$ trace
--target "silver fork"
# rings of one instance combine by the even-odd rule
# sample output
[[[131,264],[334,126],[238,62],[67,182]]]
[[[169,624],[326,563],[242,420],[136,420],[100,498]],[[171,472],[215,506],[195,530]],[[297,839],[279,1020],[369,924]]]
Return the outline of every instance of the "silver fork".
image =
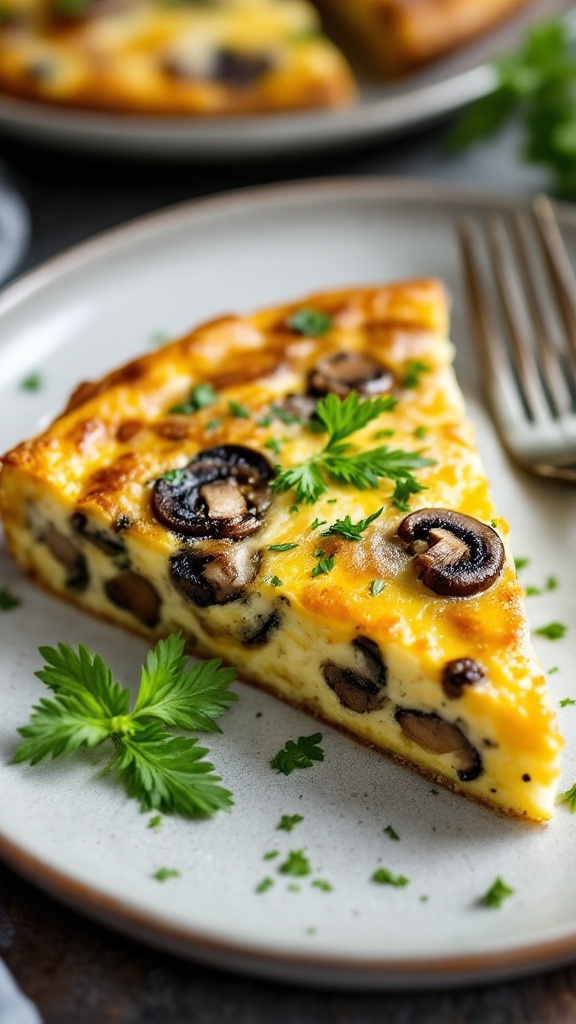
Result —
[[[552,203],[545,195],[536,197],[529,212],[515,212],[506,218],[493,214],[479,225],[470,217],[459,222],[459,237],[465,282],[483,380],[498,433],[511,458],[536,475],[576,483],[576,280],[560,233]]]

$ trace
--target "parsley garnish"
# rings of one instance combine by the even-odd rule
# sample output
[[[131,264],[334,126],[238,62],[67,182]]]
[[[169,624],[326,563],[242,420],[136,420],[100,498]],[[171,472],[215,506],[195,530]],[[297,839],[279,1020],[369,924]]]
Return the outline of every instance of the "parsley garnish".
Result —
[[[530,559],[525,557],[516,557],[514,561],[516,572],[519,572],[528,565],[530,564]]]
[[[149,819],[148,826],[149,829],[156,829],[160,827],[162,822],[162,819],[160,815],[156,815]]]
[[[385,884],[397,887],[404,887],[409,884],[409,879],[402,875],[394,875],[388,868],[379,868],[373,873],[372,878],[373,881],[379,884]]]
[[[538,596],[542,594],[542,590],[537,587],[529,585],[525,588],[525,592],[526,596]]]
[[[576,782],[571,788],[564,792],[559,794],[557,798],[557,803],[566,803],[572,813],[576,812]]]
[[[504,901],[514,894],[515,890],[506,885],[499,876],[490,888],[481,899],[482,905],[495,909],[499,909]]]
[[[399,841],[400,837],[395,830],[391,825],[387,825],[384,829],[384,833],[388,835],[390,839],[395,841]]]
[[[0,612],[9,611],[21,606],[23,601],[18,597],[12,594],[7,588],[3,587],[0,590]]]
[[[174,405],[169,410],[170,413],[186,415],[190,415],[202,409],[212,406],[217,401],[217,394],[211,383],[202,383],[194,387],[191,392],[190,397],[186,402]]]
[[[43,384],[43,379],[39,373],[32,373],[20,382],[20,388],[25,391],[34,392],[39,391]]]
[[[188,476],[187,472],[182,469],[172,469],[174,470],[169,470],[163,473],[158,479],[162,479],[172,483],[179,484],[183,482]]]
[[[323,574],[327,574],[331,572],[334,566],[335,559],[335,555],[333,554],[326,557],[321,557],[319,561],[312,571],[310,576],[315,577]]]
[[[276,587],[283,585],[283,580],[276,575],[274,575],[270,577],[263,577],[265,582],[268,582],[271,586]]]
[[[391,437],[395,435],[395,430],[390,428],[380,429],[374,433],[374,439],[379,440]]]
[[[534,630],[535,635],[542,636],[550,640],[555,640],[563,638],[567,631],[567,626],[559,622],[552,622],[547,625]]]
[[[272,438],[268,438],[264,444],[264,448],[271,450],[274,454],[279,455],[281,452],[283,447],[282,442],[276,439]]]
[[[232,415],[237,418],[248,419],[250,418],[250,413],[248,409],[243,405],[234,401],[230,400],[228,403],[229,410]]]
[[[324,892],[329,892],[333,891],[333,887],[331,883],[323,879],[314,879],[311,883],[312,886]]]
[[[150,650],[141,672],[140,686],[134,708],[129,710],[130,693],[115,680],[110,669],[101,657],[80,643],[77,651],[66,645],[39,648],[46,665],[36,674],[54,694],[54,700],[43,699],[35,706],[29,723],[18,730],[24,738],[13,759],[17,763],[28,761],[34,765],[49,756],[53,758],[70,754],[82,746],[95,747],[110,738],[113,746],[112,767],[130,796],[138,799],[143,810],[155,809],[188,817],[207,816],[232,805],[231,792],[218,785],[220,779],[204,756],[209,752],[198,745],[197,739],[172,735],[170,729],[221,731],[214,720],[237,698],[228,688],[235,674],[233,669],[221,669],[219,660],[198,662],[190,668],[184,650],[185,640],[175,633]]]
[[[370,595],[375,597],[380,595],[386,587],[386,582],[381,579],[374,579],[370,586]]]
[[[291,832],[297,824],[304,820],[303,816],[298,814],[292,815],[282,815],[280,822],[277,827],[277,830],[283,830],[287,832]]]
[[[392,504],[401,511],[409,511],[410,507],[408,500],[411,495],[419,493],[427,488],[421,485],[411,474],[404,479],[397,481],[392,497]]]
[[[350,515],[346,515],[344,519],[338,520],[326,531],[322,533],[322,536],[338,535],[350,541],[360,541],[363,533],[371,523],[375,521],[381,514],[383,510],[383,505],[376,512],[364,519],[359,520],[356,524],[352,523]]]
[[[151,877],[160,882],[164,882],[171,878],[175,878],[180,877],[180,873],[178,870],[165,867],[162,867],[155,872]]]
[[[310,874],[312,870],[308,859],[302,850],[290,851],[287,858],[280,866],[278,870],[283,874],[289,875],[295,877],[304,877]]]
[[[299,512],[299,508],[298,505],[294,504],[290,506],[289,511],[291,513],[297,513]]]
[[[558,587],[558,582],[557,578],[553,576],[549,576],[546,581],[545,588],[546,591],[555,591]]]
[[[300,736],[297,741],[288,740],[283,747],[270,762],[272,769],[289,776],[295,769],[305,769],[311,767],[315,761],[324,761],[324,752],[319,745],[322,739],[322,733],[316,733],[309,736]]]
[[[204,429],[206,432],[215,430],[221,426],[222,422],[222,418],[216,418],[211,420],[205,425]]]
[[[450,139],[451,148],[458,151],[497,134],[508,121],[517,121],[523,137],[521,155],[525,162],[545,166],[551,171],[560,189],[572,190],[576,184],[576,165],[574,159],[574,141],[576,125],[576,97],[575,93],[576,67],[572,46],[572,29],[565,20],[559,18],[541,22],[528,31],[519,50],[494,61],[495,81],[494,91],[474,103],[458,124]]]
[[[269,861],[274,859],[278,857],[279,855],[279,851],[277,850],[272,850],[264,854],[262,859],[265,861]]]
[[[331,478],[341,483],[351,484],[361,490],[377,487],[379,479],[384,477],[397,482],[413,479],[411,470],[434,464],[432,460],[424,458],[418,453],[399,450],[391,450],[386,446],[369,450],[357,451],[345,440],[384,412],[394,408],[397,400],[391,396],[363,400],[353,391],[343,400],[331,392],[318,402],[316,415],[328,431],[328,439],[323,449],[299,464],[290,468],[278,468],[273,490],[280,493],[295,488],[297,500],[312,504],[328,490],[327,479]]]
[[[255,892],[259,894],[265,893],[267,891],[275,884],[274,880],[270,877],[266,877],[255,887]]]
[[[576,699],[570,698],[564,698],[559,701],[559,705],[560,707],[571,706],[576,705]]]
[[[318,517],[313,520],[310,527],[313,531],[323,525],[327,525],[327,520],[322,520]]]
[[[310,337],[320,337],[329,331],[333,325],[333,319],[329,314],[311,307],[303,307],[289,316],[286,322],[288,328],[300,334]]]
[[[554,674],[559,672],[560,671],[558,666],[553,666],[548,670],[548,674]]]
[[[426,427],[421,425],[413,430],[414,435],[417,439],[422,440],[427,436],[428,431]]]
[[[401,379],[401,385],[407,389],[412,389],[417,387],[421,377],[425,373],[430,372],[430,366],[421,360],[413,359],[408,361],[404,374]]]
[[[269,551],[275,551],[282,552],[290,550],[299,547],[298,543],[284,543],[280,544],[267,546]]]

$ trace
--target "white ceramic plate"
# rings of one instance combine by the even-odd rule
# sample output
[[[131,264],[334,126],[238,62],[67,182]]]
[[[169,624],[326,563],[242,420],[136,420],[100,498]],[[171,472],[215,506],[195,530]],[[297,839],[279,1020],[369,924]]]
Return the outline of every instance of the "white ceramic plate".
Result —
[[[563,13],[573,8],[573,0],[533,0],[528,8],[479,40],[424,69],[405,77],[397,83],[363,85],[359,103],[341,111],[211,119],[141,117],[65,109],[0,95],[0,127],[27,138],[81,150],[163,158],[230,158],[307,153],[407,132],[422,124],[447,115],[487,92],[493,83],[493,74],[486,64],[494,55],[518,45],[527,26],[536,20]]]
[[[334,985],[375,986],[441,984],[500,978],[561,962],[576,955],[576,890],[572,883],[576,820],[562,807],[547,829],[507,820],[448,792],[435,792],[426,781],[324,726],[325,762],[285,778],[272,771],[268,762],[287,739],[314,732],[318,725],[307,716],[239,683],[240,700],[223,720],[224,734],[209,743],[217,766],[237,797],[234,811],[200,824],[166,817],[159,833],[147,829],[148,817],[98,773],[100,754],[92,752],[33,768],[9,765],[17,740],[16,731],[44,689],[34,677],[40,644],[84,642],[102,653],[125,682],[134,681],[146,644],[60,603],[27,583],[1,548],[0,581],[24,599],[22,608],[0,615],[0,853],[23,874],[59,898],[124,931],[187,956],[266,975]],[[490,200],[414,183],[359,179],[250,191],[180,207],[140,221],[73,250],[13,286],[0,301],[0,451],[48,423],[79,379],[94,377],[148,346],[154,331],[180,332],[199,319],[296,297],[312,289],[428,274],[444,277],[455,297],[453,334],[458,348],[457,365],[500,507],[512,524],[515,553],[533,558],[523,577],[538,586],[551,574],[558,576],[559,589],[528,600],[533,625],[567,620],[569,635],[559,643],[535,638],[545,668],[560,667],[550,678],[554,697],[575,696],[575,493],[516,474],[503,456],[477,394],[476,374],[463,313],[453,226],[464,210],[484,212]],[[304,848],[318,877],[332,882],[332,893],[312,887],[308,878],[296,893],[263,854]],[[559,712],[568,735],[564,788],[576,780],[576,707]],[[482,908],[476,902],[499,874],[517,892],[499,911]],[[369,881],[378,865],[409,876],[410,885],[400,890]],[[19,381],[32,371],[42,373],[44,388],[34,394],[20,389]],[[276,830],[281,815],[300,813],[304,819],[291,834]],[[569,241],[576,248],[576,212],[567,208],[561,213]],[[180,870],[182,877],[160,884],[150,877],[161,865]],[[258,895],[254,889],[266,874],[276,879],[272,890]],[[395,843],[382,830],[390,823],[401,837]]]

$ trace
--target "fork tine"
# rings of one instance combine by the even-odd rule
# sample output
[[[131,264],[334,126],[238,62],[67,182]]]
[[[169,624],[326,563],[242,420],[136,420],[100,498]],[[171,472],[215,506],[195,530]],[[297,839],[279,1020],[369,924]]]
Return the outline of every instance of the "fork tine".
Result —
[[[576,280],[557,222],[553,205],[546,195],[539,195],[533,200],[532,208],[540,242],[551,280],[558,302],[566,334],[566,340],[573,362],[576,362],[576,305],[573,297],[576,293]]]
[[[512,238],[525,296],[531,313],[536,340],[536,351],[541,363],[542,372],[551,402],[552,411],[556,415],[569,412],[572,406],[571,394],[561,371],[557,352],[552,342],[553,331],[535,285],[534,274],[527,255],[532,247],[532,240],[526,215],[517,211],[512,216]]]
[[[534,420],[543,418],[547,413],[546,402],[529,336],[527,335],[511,269],[511,265],[505,250],[505,227],[500,217],[491,216],[488,223],[488,239],[495,273],[494,275],[511,342],[511,352],[523,400],[530,418]]]
[[[478,232],[471,218],[463,218],[458,225],[458,231],[465,281],[471,308],[473,312],[472,322],[478,349],[482,357],[479,366],[487,395],[497,421],[501,421],[503,408],[509,410],[511,415],[524,419],[525,413],[521,403],[502,339],[493,316],[491,302],[478,252]],[[496,399],[496,390],[501,394],[498,402]]]

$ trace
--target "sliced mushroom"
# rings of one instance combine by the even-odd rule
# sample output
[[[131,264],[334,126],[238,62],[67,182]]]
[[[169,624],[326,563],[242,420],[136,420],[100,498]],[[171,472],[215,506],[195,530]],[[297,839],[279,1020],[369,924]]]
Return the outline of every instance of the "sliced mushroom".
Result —
[[[110,601],[118,607],[129,612],[147,627],[154,628],[160,622],[160,610],[161,600],[156,590],[147,578],[130,570],[125,570],[106,582],[104,588],[106,594]]]
[[[115,537],[110,535],[106,530],[99,530],[94,527],[90,527],[86,516],[82,512],[77,512],[72,515],[70,520],[72,528],[97,548],[105,554],[114,557],[125,554],[125,546],[123,542]]]
[[[438,508],[430,508],[417,511],[405,517],[396,533],[412,552],[419,551],[422,542],[428,545],[428,549],[416,555],[415,564],[418,577],[429,589],[442,596],[455,597],[471,596],[487,589],[496,581],[504,565],[505,551],[499,536],[492,528],[472,517],[454,511]]]
[[[79,591],[85,590],[89,583],[89,573],[86,559],[71,540],[50,524],[43,532],[40,539],[46,544],[54,557],[66,570],[66,586]]]
[[[387,671],[376,643],[365,637],[359,637],[353,641],[355,660],[358,665],[358,670],[338,665],[332,661],[324,662],[321,667],[326,683],[336,694],[341,704],[354,712],[363,713],[377,710],[382,706],[386,698],[385,689],[387,677]]]
[[[226,84],[245,88],[256,84],[262,76],[273,69],[275,61],[269,53],[243,52],[225,46],[215,53],[210,77],[216,81]]]
[[[393,386],[394,380],[392,373],[376,360],[364,353],[340,351],[321,358],[309,374],[308,383],[308,390],[311,395],[322,396],[332,392],[342,398],[346,397],[353,390],[364,396],[374,396],[389,392]]]
[[[459,658],[447,662],[444,666],[442,674],[442,685],[447,698],[456,699],[462,697],[465,688],[472,686],[484,678],[485,670],[479,663],[470,658]]]
[[[201,452],[173,481],[161,476],[155,483],[152,499],[152,511],[159,521],[177,533],[199,539],[220,538],[239,540],[255,532],[261,525],[261,516],[271,502],[270,480],[273,475],[273,468],[265,457],[249,448],[235,445],[224,445]]]
[[[198,550],[183,550],[171,558],[171,576],[177,591],[189,602],[199,607],[207,607],[226,604],[240,599],[245,595],[245,588],[257,574],[262,555],[248,551],[244,545],[234,545],[224,541],[206,546]]]
[[[274,610],[269,614],[260,613],[256,615],[254,620],[250,627],[243,632],[242,639],[242,643],[248,647],[253,647],[262,646],[267,643],[272,635],[281,626],[281,616],[277,610]]]
[[[396,720],[407,737],[425,750],[441,755],[454,754],[456,772],[461,781],[472,781],[480,775],[482,768],[480,756],[458,726],[446,721],[434,713],[426,713],[418,710],[400,709],[395,714]]]

